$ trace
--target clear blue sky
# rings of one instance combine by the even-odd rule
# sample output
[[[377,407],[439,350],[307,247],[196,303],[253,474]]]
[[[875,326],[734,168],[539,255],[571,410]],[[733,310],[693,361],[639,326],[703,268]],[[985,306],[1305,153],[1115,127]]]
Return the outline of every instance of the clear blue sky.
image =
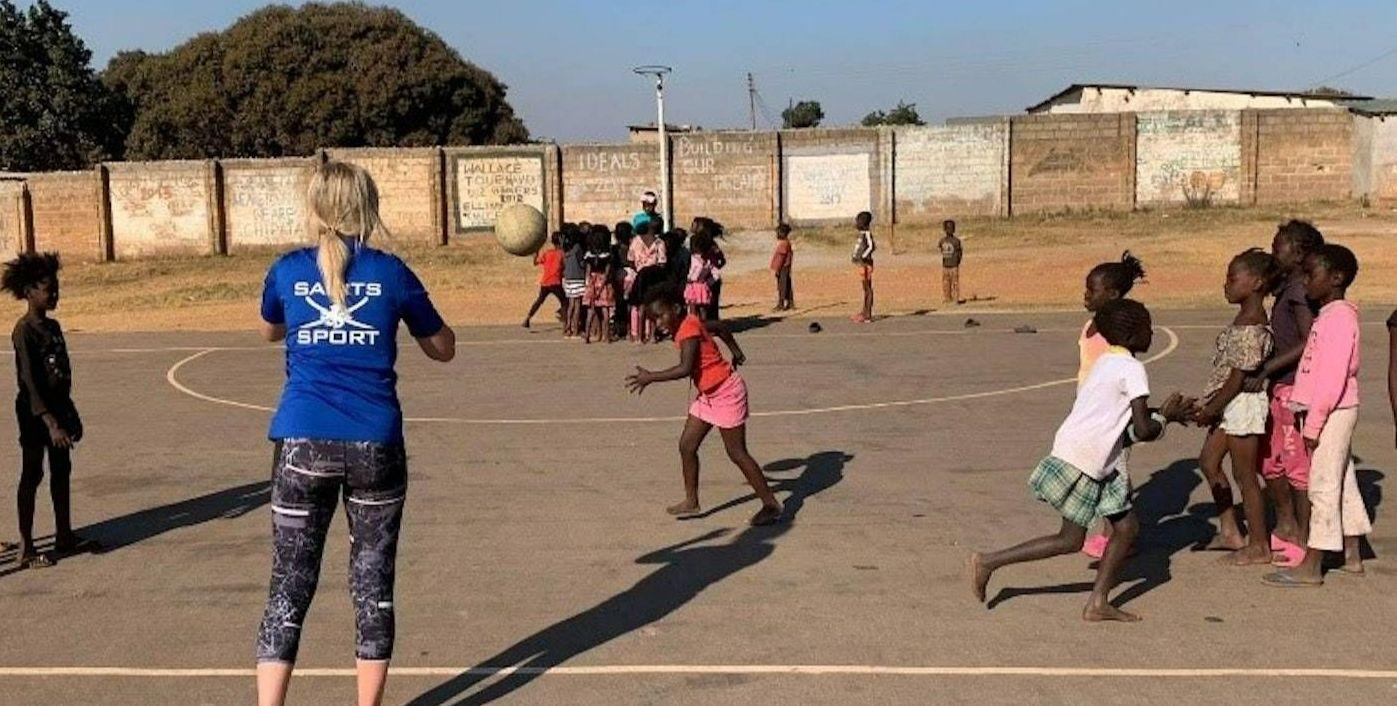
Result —
[[[904,100],[916,103],[924,119],[1017,112],[1075,81],[1270,89],[1302,89],[1397,49],[1397,3],[1228,0],[1149,2],[916,2],[912,1],[776,2],[719,0],[696,2],[438,0],[391,3],[509,85],[509,99],[535,136],[563,141],[611,140],[623,137],[625,124],[655,119],[651,85],[629,72],[635,64],[660,63],[675,67],[667,95],[667,119],[712,128],[747,125],[746,72],[751,71],[773,121],[790,98],[820,100],[830,124],[855,124],[866,112]],[[203,3],[186,0],[50,0],[69,13],[74,26],[93,51],[97,69],[121,49],[167,50],[198,32],[220,29],[264,3],[238,0]],[[1397,50],[1328,83],[1377,96],[1397,96]]]

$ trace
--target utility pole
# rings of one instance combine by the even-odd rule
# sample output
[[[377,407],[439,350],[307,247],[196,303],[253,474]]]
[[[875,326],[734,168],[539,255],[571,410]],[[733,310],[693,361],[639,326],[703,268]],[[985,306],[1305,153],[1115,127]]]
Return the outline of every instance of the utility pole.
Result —
[[[661,205],[663,217],[668,220],[673,218],[669,178],[669,148],[664,113],[664,97],[663,93],[665,76],[672,71],[671,67],[656,65],[648,65],[634,68],[632,72],[642,75],[654,76],[657,106],[659,151],[660,158]]]
[[[749,71],[746,75],[749,98],[749,110],[750,130],[756,131],[755,99],[756,93],[753,76]]]

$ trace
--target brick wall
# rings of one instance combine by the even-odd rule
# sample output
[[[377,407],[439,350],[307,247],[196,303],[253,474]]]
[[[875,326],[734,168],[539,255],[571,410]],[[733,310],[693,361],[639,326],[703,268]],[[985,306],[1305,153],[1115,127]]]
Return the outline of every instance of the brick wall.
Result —
[[[112,233],[115,255],[118,259],[165,254],[207,254],[215,251],[213,167],[211,162],[202,161],[115,162],[108,165]]]
[[[562,147],[563,218],[572,223],[584,221],[610,225],[622,220],[629,220],[639,209],[641,195],[648,190],[660,194],[658,144],[621,144],[617,145],[566,145]]]
[[[882,223],[891,217],[884,205],[879,131],[870,129],[813,129],[782,131],[781,136],[782,213],[786,221],[797,224],[828,224],[851,223],[857,213],[867,210],[874,212],[875,222]]]
[[[893,130],[894,181],[897,221],[901,223],[930,223],[949,217],[977,215],[989,216],[1004,215],[1007,178],[1008,127],[1006,122],[949,126],[900,127]]]
[[[1135,144],[1135,116],[1131,114],[1106,114],[1102,115],[1035,115],[1014,117],[1011,124],[1010,176],[1011,208],[1013,214],[1073,210],[1131,210],[1134,204]]]
[[[472,147],[444,149],[448,205],[448,221],[452,236],[491,232],[500,209],[515,203],[528,204],[540,210],[551,225],[556,222],[558,207],[556,187],[556,146],[531,146],[527,147]]]
[[[311,242],[310,222],[305,198],[311,172],[317,160],[313,158],[293,159],[235,159],[220,161],[223,178],[223,211],[225,234],[229,251],[236,251],[253,247],[302,245]]]
[[[102,196],[100,181],[96,170],[83,171],[36,173],[27,176],[33,218],[34,246],[37,251],[58,251],[67,261],[96,261],[104,258],[100,235],[101,225]]]
[[[437,148],[359,148],[327,150],[328,157],[361,166],[372,176],[380,195],[380,216],[394,239],[420,242],[443,242],[445,235],[445,218],[441,184],[441,153]]]
[[[1136,163],[1136,204],[1144,205],[1198,203],[1237,204],[1241,193],[1241,119],[1238,111],[1167,111],[1137,114]]]
[[[1242,138],[1244,155],[1251,150],[1255,174],[1251,202],[1257,204],[1303,203],[1309,201],[1346,199],[1351,197],[1353,184],[1353,116],[1345,110],[1282,110],[1244,111],[1242,117]]]
[[[729,228],[773,228],[776,222],[777,139],[775,133],[727,132],[707,132],[676,135],[671,142],[671,167],[675,223],[686,228],[695,216],[709,216]]]
[[[23,200],[24,184],[23,180],[0,180],[0,256],[8,258],[26,249],[23,220]]]

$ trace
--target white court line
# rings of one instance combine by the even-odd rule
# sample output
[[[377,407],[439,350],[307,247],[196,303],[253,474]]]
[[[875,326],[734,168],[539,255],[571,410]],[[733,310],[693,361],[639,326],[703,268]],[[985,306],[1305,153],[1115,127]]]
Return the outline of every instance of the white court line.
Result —
[[[1076,383],[1076,376],[1039,383],[995,390],[909,400],[832,406],[815,408],[769,411],[751,413],[751,417],[783,417],[884,409],[969,400],[1008,395]],[[407,417],[404,421],[418,423],[437,423],[479,425],[552,425],[575,424],[675,422],[686,420],[684,416],[658,417],[561,418],[543,419],[484,419],[441,417]],[[187,364],[221,349],[210,347],[176,362],[167,372],[166,381],[177,390],[199,400],[255,411],[274,412],[270,407],[210,396],[191,389],[178,380],[178,371]],[[1179,336],[1168,327],[1159,327],[1169,338],[1169,343],[1164,350],[1142,362],[1148,364],[1157,361],[1173,353],[1179,345]]]
[[[911,676],[983,677],[987,676],[1078,678],[1131,677],[1183,679],[1235,677],[1364,679],[1397,680],[1397,670],[1301,668],[1129,668],[969,666],[802,665],[600,665],[592,666],[522,667],[390,667],[390,675],[402,677],[447,677],[460,675],[489,676],[517,674],[551,676],[674,675],[696,675]],[[179,678],[254,677],[255,669],[247,668],[42,667],[2,667],[0,677],[106,677]],[[355,677],[354,668],[300,668],[295,671],[299,677]]]

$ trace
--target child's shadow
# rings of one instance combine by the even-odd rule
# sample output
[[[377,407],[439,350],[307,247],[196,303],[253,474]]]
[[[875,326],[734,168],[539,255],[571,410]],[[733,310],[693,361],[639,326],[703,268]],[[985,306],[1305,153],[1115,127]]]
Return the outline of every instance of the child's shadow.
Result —
[[[1142,526],[1134,548],[1137,553],[1128,560],[1120,578],[1122,584],[1137,581],[1112,599],[1112,605],[1120,607],[1171,580],[1172,556],[1182,550],[1212,538],[1213,529],[1207,518],[1209,505],[1188,506],[1192,491],[1201,483],[1196,459],[1180,459],[1152,475],[1147,482],[1135,489],[1132,503]],[[990,609],[1017,596],[1087,592],[1092,589],[1092,582],[1076,582],[1067,584],[1026,588],[1004,588],[986,605]]]
[[[715,529],[688,540],[640,556],[635,563],[658,565],[656,569],[622,592],[543,629],[411,700],[411,706],[488,703],[509,695],[565,661],[665,617],[687,604],[706,588],[772,555],[776,539],[789,531],[806,498],[826,490],[842,480],[844,468],[853,457],[839,451],[816,453],[808,458],[779,462],[767,467],[772,471],[805,468],[799,476],[774,482],[773,491],[787,493],[783,521],[773,526],[745,528],[728,542],[712,542],[729,533],[728,529]],[[472,693],[467,692],[503,672],[501,679]]]

